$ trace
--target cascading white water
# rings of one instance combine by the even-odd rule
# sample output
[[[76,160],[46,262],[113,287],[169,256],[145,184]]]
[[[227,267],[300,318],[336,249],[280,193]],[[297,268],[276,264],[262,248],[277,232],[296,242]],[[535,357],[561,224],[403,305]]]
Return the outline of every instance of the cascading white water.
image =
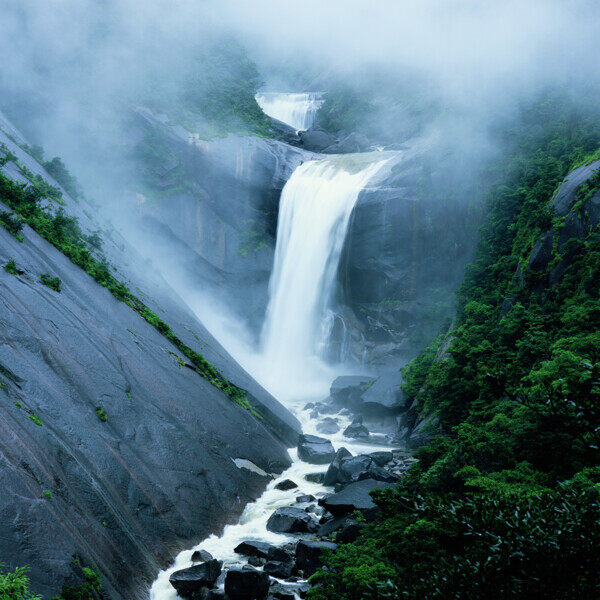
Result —
[[[284,188],[281,199],[274,268],[271,276],[269,305],[263,330],[262,347],[260,353],[231,352],[249,372],[291,410],[300,420],[304,433],[318,434],[317,421],[305,406],[306,400],[323,399],[333,378],[341,372],[327,366],[319,354],[326,344],[328,313],[336,285],[338,265],[352,210],[362,189],[375,174],[389,159],[389,155],[373,153],[357,155],[332,156],[322,160],[308,162],[298,167]],[[197,549],[207,550],[227,566],[245,563],[245,559],[233,551],[240,542],[248,539],[261,540],[277,545],[290,541],[290,535],[270,532],[266,528],[267,520],[275,509],[293,504],[300,490],[278,490],[275,485],[287,478],[299,483],[301,492],[318,496],[329,489],[305,479],[307,474],[326,470],[328,465],[318,466],[300,461],[294,448],[291,467],[270,483],[261,497],[246,507],[238,523],[226,527],[221,535],[212,535],[192,549],[180,552],[171,568],[160,572],[150,591],[150,600],[177,600],[177,595],[168,578],[174,571],[192,566],[191,555]],[[374,437],[367,443],[345,437],[342,432],[350,422],[348,414],[337,414],[340,431],[330,437],[335,449],[343,445],[355,455],[383,449]]]
[[[259,105],[266,114],[271,117],[289,125],[298,131],[308,129],[313,125],[316,114],[323,102],[321,93],[263,93],[257,94],[256,99]]]
[[[310,390],[310,385],[321,386],[322,382],[316,374],[326,368],[321,360],[329,332],[326,326],[329,308],[336,288],[338,266],[352,210],[360,192],[369,180],[389,158],[377,153],[374,161],[373,155],[355,155],[335,156],[305,163],[296,169],[283,189],[280,205],[274,265],[269,288],[270,296],[262,336],[262,362],[269,367],[268,388],[278,397],[288,397],[290,390],[297,390],[306,398],[307,391],[316,396],[325,391],[321,388]],[[331,377],[330,373],[325,373],[325,386],[329,385]]]

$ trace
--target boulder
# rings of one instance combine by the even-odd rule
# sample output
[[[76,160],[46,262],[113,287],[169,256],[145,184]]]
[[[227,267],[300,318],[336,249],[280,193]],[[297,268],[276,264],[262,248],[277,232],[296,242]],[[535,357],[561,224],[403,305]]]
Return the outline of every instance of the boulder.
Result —
[[[277,578],[284,579],[292,575],[294,563],[289,561],[285,562],[279,561],[272,561],[268,560],[263,568],[265,573]]]
[[[335,538],[337,543],[351,543],[355,541],[366,526],[366,523],[357,521],[356,519],[348,518],[343,525],[338,531]]]
[[[269,561],[288,562],[294,562],[293,551],[293,544],[291,550],[286,549],[286,547],[281,547],[273,546],[269,549],[268,558]]]
[[[267,558],[269,550],[272,547],[269,543],[257,540],[245,540],[234,549],[234,552],[246,556],[253,556],[261,558]]]
[[[312,152],[321,152],[326,148],[333,145],[337,141],[335,137],[325,131],[318,129],[310,129],[312,130],[303,131],[298,134],[300,138],[302,147]]]
[[[361,474],[369,473],[369,470],[374,463],[373,459],[366,455],[358,455],[358,456],[342,459],[336,483],[348,484],[354,481],[358,481]]]
[[[298,457],[305,462],[313,464],[328,464],[334,457],[335,451],[331,442],[327,439],[311,435],[301,435],[298,446]]]
[[[317,432],[330,435],[337,433],[340,429],[339,424],[338,426],[337,420],[331,417],[327,417],[317,424]]]
[[[296,497],[296,503],[307,503],[315,501],[317,499],[311,494],[304,494],[306,495],[301,495]]]
[[[348,515],[345,515],[340,517],[335,518],[331,518],[321,523],[317,532],[317,535],[322,538],[330,536],[333,533],[341,530],[349,521],[354,519]]]
[[[393,456],[392,452],[384,451],[378,451],[370,453],[369,456],[374,460],[377,465],[382,467],[384,466],[393,460]]]
[[[303,571],[305,577],[309,577],[317,571],[323,564],[321,558],[323,550],[336,550],[337,544],[331,542],[302,540],[296,545],[296,565],[298,569]]]
[[[364,438],[369,438],[369,430],[362,424],[362,420],[355,419],[344,431],[344,436],[355,439]]]
[[[276,510],[269,518],[266,526],[269,531],[280,533],[311,533],[317,530],[317,526],[313,518],[303,510],[295,507],[284,507]]]
[[[336,453],[333,460],[329,466],[328,469],[323,478],[323,484],[327,486],[332,486],[339,482],[339,473],[341,465],[343,459],[351,457],[352,455],[345,447],[341,447]]]
[[[344,407],[350,407],[357,403],[360,403],[362,393],[367,389],[370,384],[372,385],[376,378],[368,376],[340,376],[333,381],[330,388],[330,397],[333,402]]]
[[[342,491],[325,497],[319,500],[319,504],[334,515],[336,517],[345,515],[354,512],[355,510],[364,511],[371,511],[377,507],[368,493],[374,489],[381,489],[389,487],[394,487],[392,483],[377,481],[373,479],[365,479],[348,485]]]
[[[214,557],[208,552],[205,550],[202,549],[194,551],[191,558],[192,562],[204,562],[212,560]]]
[[[336,466],[331,465],[326,474],[326,480],[328,485],[344,485],[361,480],[368,479],[373,479],[386,482],[394,482],[397,478],[393,473],[377,465],[377,464],[370,455],[359,455],[354,457],[348,457],[342,458]]]
[[[280,490],[285,491],[299,487],[296,483],[289,479],[285,479],[274,486],[276,490],[277,489]]]
[[[412,450],[418,448],[427,444],[433,435],[439,428],[438,418],[433,415],[430,415],[419,419],[417,423],[408,436],[407,447]]]
[[[320,472],[315,472],[317,473],[310,473],[305,475],[304,478],[307,481],[313,483],[322,483],[324,478],[324,473]]]
[[[199,597],[202,592],[203,588],[209,588],[213,587],[221,573],[222,562],[212,559],[199,565],[196,565],[186,569],[176,571],[170,576],[169,580],[171,584],[182,598],[186,598],[193,599]]]
[[[269,591],[270,581],[269,574],[250,567],[244,567],[240,569],[232,569],[228,570],[225,578],[225,593],[229,600],[262,600],[266,598]]]
[[[274,582],[269,591],[269,599],[273,598],[275,600],[296,600],[297,597],[304,598],[310,586],[307,582],[292,581],[295,579],[290,577],[286,583]]]
[[[400,411],[408,408],[406,404],[407,400],[400,387],[403,380],[400,372],[396,371],[382,374],[370,385],[366,389],[362,394],[360,399],[360,403],[354,410],[365,416],[383,416],[396,414]]]

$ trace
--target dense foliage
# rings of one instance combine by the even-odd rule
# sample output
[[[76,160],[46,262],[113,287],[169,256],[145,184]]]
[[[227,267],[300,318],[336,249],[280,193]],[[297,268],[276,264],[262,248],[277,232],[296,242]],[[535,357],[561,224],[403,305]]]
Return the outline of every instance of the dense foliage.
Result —
[[[214,122],[220,124],[227,129],[245,130],[266,135],[270,132],[268,120],[257,103],[255,95],[262,83],[257,67],[247,56],[245,50],[235,42],[229,41],[212,46],[209,51],[201,54],[196,63],[196,72],[191,75],[185,86],[184,101],[190,107],[200,110],[205,117]]]
[[[563,177],[600,146],[600,118],[574,110],[568,103],[555,98],[524,111],[518,127],[506,134],[509,156],[489,174],[497,178],[475,262],[469,269],[459,295],[457,323],[444,339],[439,338],[405,370],[405,391],[425,413],[437,415],[440,434],[418,452],[419,462],[396,490],[375,495],[383,514],[356,543],[342,546],[328,561],[329,570],[314,577],[320,585],[311,591],[311,600],[387,598],[435,599],[591,599],[600,597],[600,472],[598,456],[600,419],[600,233],[597,229],[560,247],[555,241],[547,265],[540,269],[530,268],[531,251],[543,232],[561,232],[565,221],[554,216],[548,204]],[[568,267],[561,278],[549,276],[568,256]],[[588,188],[579,191],[589,198]]]

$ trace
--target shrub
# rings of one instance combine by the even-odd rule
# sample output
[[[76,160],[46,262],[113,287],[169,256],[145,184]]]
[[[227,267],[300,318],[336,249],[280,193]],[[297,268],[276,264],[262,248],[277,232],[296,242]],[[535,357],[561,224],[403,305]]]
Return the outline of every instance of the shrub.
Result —
[[[101,421],[106,422],[107,420],[107,414],[104,409],[100,406],[95,407],[95,411],[98,417]]]
[[[30,583],[27,575],[29,567],[20,567],[11,572],[8,571],[0,564],[0,600],[42,600],[41,596],[34,594],[29,588]]]
[[[173,333],[169,326],[154,313],[124,285],[112,275],[107,264],[94,257],[89,249],[89,240],[82,232],[76,219],[68,217],[61,208],[54,214],[40,208],[39,203],[42,198],[39,190],[34,187],[16,183],[0,173],[0,199],[14,210],[41,236],[53,245],[73,262],[84,270],[100,284],[105,287],[119,300],[125,303],[160,332],[192,362],[197,373],[226,394],[237,403],[257,416],[257,411],[251,407],[246,398],[245,391],[232,384],[219,373],[203,356],[187,346]],[[46,274],[42,276],[57,280],[59,289],[61,281]]]
[[[5,264],[3,268],[10,274],[14,275],[18,275],[23,273],[24,272],[18,269],[14,260],[10,260]]]
[[[0,224],[12,234],[15,237],[20,241],[24,241],[20,233],[23,228],[23,222],[17,217],[16,217],[11,213],[7,211],[2,211],[0,214]]]
[[[78,198],[81,194],[78,182],[69,172],[63,162],[59,157],[54,157],[53,159],[42,163],[47,172],[74,198]]]
[[[42,497],[46,499],[51,500],[53,497],[52,491],[48,490],[46,490],[42,492]]]
[[[61,287],[62,281],[57,277],[52,277],[50,274],[44,273],[39,276],[40,281],[46,286],[49,287],[57,292],[61,292]]]
[[[30,412],[28,415],[28,416],[36,425],[40,426],[44,425],[43,424],[41,420],[34,412]]]

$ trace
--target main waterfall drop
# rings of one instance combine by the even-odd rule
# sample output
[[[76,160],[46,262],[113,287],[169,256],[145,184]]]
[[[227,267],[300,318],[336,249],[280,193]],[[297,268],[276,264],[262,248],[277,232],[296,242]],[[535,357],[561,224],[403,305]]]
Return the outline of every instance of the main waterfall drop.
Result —
[[[319,395],[326,390],[333,376],[322,360],[329,338],[330,309],[336,292],[338,266],[352,210],[362,189],[389,158],[381,153],[333,156],[322,160],[307,162],[296,169],[283,189],[280,204],[274,265],[269,288],[269,301],[262,336],[262,358],[268,371],[266,385],[278,398],[289,398],[295,396]]]
[[[280,205],[274,266],[269,286],[269,300],[260,350],[251,360],[241,361],[253,376],[289,408],[299,418],[304,433],[317,435],[319,421],[306,405],[306,401],[326,398],[331,380],[339,373],[339,368],[328,367],[322,358],[328,339],[327,322],[336,291],[338,266],[353,209],[362,190],[377,173],[395,154],[377,153],[332,156],[316,161],[305,162],[296,169],[282,191]],[[160,572],[151,589],[150,600],[175,600],[179,598],[168,579],[175,571],[191,567],[194,549],[208,551],[228,568],[247,564],[247,559],[234,551],[242,541],[256,540],[277,546],[297,540],[297,536],[272,532],[267,529],[267,521],[277,508],[295,505],[299,491],[317,496],[332,489],[308,479],[309,475],[327,470],[327,465],[316,465],[299,460],[296,449],[291,449],[292,465],[278,477],[269,483],[261,497],[247,505],[238,523],[228,525],[220,535],[212,535],[192,549],[182,551],[170,568]],[[350,424],[350,416],[340,413],[335,416],[340,425],[339,431],[329,437],[336,448],[343,446],[355,455],[389,448],[376,441],[355,440],[344,436],[343,430]],[[290,479],[299,484],[300,488],[280,487],[279,484]],[[219,581],[222,589],[223,575]]]

